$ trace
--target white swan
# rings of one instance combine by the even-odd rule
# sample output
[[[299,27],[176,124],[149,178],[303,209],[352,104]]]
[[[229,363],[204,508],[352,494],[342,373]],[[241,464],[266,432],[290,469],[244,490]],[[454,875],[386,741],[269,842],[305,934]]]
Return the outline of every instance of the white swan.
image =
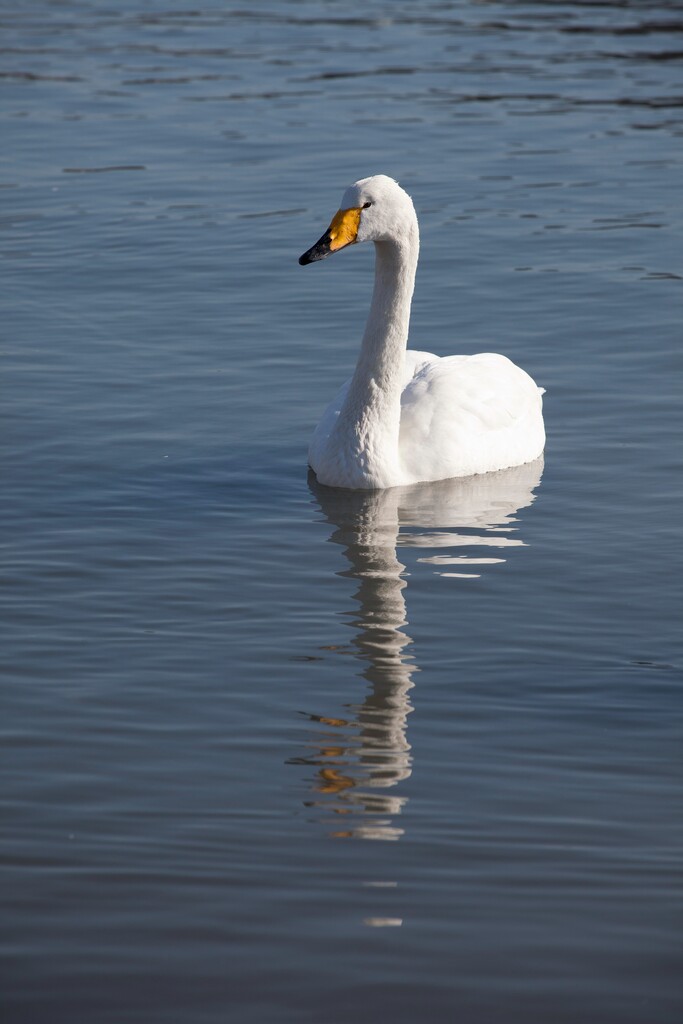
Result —
[[[412,200],[394,180],[381,174],[357,181],[345,191],[340,209],[323,237],[298,260],[304,266],[356,242],[374,241],[376,254],[375,279],[372,301],[355,372],[326,410],[312,438],[308,460],[321,484],[356,489],[377,489],[490,472],[531,462],[542,453],[545,441],[541,394],[531,377],[504,356],[490,353],[440,358],[428,352],[406,351],[411,303],[419,249],[418,223]]]

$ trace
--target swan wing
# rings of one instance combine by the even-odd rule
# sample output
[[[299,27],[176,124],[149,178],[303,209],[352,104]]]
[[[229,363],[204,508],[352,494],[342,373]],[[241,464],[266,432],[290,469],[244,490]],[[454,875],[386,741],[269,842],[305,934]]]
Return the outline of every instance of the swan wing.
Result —
[[[426,353],[408,353],[412,358],[413,373],[402,391],[399,450],[402,466],[409,480],[434,480],[497,470],[531,461],[542,453],[545,440],[542,416],[542,392],[529,375],[504,356],[492,353],[439,358]]]

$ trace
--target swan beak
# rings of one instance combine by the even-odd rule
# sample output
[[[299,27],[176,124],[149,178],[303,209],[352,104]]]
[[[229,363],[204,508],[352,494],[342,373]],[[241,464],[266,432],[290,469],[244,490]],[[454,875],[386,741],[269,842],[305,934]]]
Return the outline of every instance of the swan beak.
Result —
[[[328,229],[316,243],[299,258],[299,264],[303,266],[323,259],[332,253],[356,242],[361,213],[360,208],[350,208],[345,210],[339,210],[335,215]]]

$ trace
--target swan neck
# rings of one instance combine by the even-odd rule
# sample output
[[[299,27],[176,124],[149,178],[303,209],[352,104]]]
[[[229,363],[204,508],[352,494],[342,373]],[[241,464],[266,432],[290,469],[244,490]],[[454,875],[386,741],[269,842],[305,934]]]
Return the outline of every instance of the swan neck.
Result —
[[[380,388],[387,387],[394,378],[402,380],[403,356],[407,345],[411,304],[414,288],[419,246],[416,225],[415,230],[399,240],[375,242],[375,274],[373,295],[362,343],[358,367],[364,374],[370,374]]]
[[[350,486],[389,487],[400,477],[399,444],[401,401],[411,305],[419,247],[417,223],[416,218],[414,225],[398,239],[375,243],[375,280],[370,310],[355,371],[334,431],[335,438]]]

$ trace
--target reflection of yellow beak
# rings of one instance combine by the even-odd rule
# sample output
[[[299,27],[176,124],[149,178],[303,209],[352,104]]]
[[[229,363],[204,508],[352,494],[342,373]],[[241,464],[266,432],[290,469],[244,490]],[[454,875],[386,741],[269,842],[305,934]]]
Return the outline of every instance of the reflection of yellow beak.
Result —
[[[335,794],[343,791],[347,789],[355,787],[356,783],[353,779],[332,768],[324,768],[318,773],[321,781],[317,784],[316,788],[322,793],[327,794]]]
[[[361,208],[350,208],[345,210],[339,210],[335,215],[329,228],[316,244],[299,258],[299,264],[304,265],[318,261],[356,241],[360,220]]]

